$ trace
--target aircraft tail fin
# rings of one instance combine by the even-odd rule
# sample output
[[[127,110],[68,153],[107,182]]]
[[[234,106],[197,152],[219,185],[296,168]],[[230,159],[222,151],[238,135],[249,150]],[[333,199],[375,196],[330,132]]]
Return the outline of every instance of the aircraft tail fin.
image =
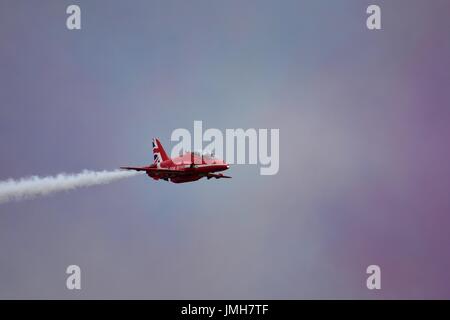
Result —
[[[160,139],[154,138],[152,141],[153,149],[154,163],[159,163],[170,159],[164,149],[159,140]]]

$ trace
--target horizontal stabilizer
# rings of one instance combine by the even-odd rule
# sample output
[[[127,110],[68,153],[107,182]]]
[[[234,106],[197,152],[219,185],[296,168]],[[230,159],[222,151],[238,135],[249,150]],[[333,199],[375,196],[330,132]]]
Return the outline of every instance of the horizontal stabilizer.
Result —
[[[141,171],[147,171],[148,169],[148,167],[120,167],[120,169],[130,170]]]

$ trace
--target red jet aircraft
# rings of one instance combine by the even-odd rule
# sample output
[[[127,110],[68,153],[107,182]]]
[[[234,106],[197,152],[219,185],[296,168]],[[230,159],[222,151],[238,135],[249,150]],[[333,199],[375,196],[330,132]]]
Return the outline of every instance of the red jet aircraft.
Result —
[[[216,159],[211,156],[203,155],[196,153],[188,152],[181,156],[173,159],[169,158],[159,140],[154,138],[152,141],[153,147],[154,163],[149,166],[139,167],[121,167],[121,169],[140,171],[145,171],[148,176],[156,180],[162,179],[166,181],[170,181],[174,183],[180,183],[196,181],[204,177],[208,179],[214,178],[218,179],[223,178],[232,178],[219,173],[214,173],[229,169],[229,165],[222,160]]]

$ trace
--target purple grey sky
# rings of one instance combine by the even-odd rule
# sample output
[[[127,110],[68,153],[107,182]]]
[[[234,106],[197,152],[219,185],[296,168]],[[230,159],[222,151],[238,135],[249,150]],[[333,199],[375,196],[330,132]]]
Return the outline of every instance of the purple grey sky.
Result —
[[[446,0],[358,1],[272,1],[211,1],[203,0],[181,1],[47,1],[0,0],[0,179],[107,169],[152,162],[151,138],[157,136],[170,151],[170,133],[178,127],[192,130],[193,120],[203,120],[205,128],[280,128],[280,173],[274,176],[260,176],[258,166],[236,165],[229,172],[232,180],[213,180],[181,185],[153,181],[144,176],[38,199],[0,205],[0,298],[290,298],[450,298],[450,199],[450,95],[450,2]],[[77,263],[82,269],[82,291],[75,292],[65,289],[66,266]],[[67,5],[79,4],[82,11],[82,31],[68,31],[65,26]],[[382,10],[382,31],[368,31],[365,25],[367,5],[378,4]],[[370,291],[365,287],[367,265],[379,264],[382,271],[382,290]]]

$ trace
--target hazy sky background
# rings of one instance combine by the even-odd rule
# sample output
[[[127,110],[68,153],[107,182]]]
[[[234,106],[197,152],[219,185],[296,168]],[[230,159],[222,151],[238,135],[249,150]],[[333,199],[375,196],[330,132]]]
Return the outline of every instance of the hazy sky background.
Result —
[[[79,172],[85,169],[98,170],[152,163],[151,138],[157,136],[170,151],[170,133],[177,128],[192,129],[194,120],[203,120],[205,128],[280,128],[280,172],[274,176],[259,176],[259,167],[248,165],[234,166],[228,172],[234,179],[214,180],[178,185],[139,176],[107,185],[72,191],[38,199],[0,205],[0,298],[351,298],[450,298],[450,153],[449,149],[450,123],[450,2],[446,0],[421,1],[264,1],[196,1],[43,1],[0,0],[0,180],[29,176]],[[366,267],[372,263],[382,266],[382,290],[370,292],[366,287]],[[82,31],[67,31],[65,9],[70,4],[79,4],[82,11]],[[82,271],[82,290],[76,292],[65,289],[67,265],[78,264]],[[371,3],[382,7],[382,31],[366,30],[366,8]]]

